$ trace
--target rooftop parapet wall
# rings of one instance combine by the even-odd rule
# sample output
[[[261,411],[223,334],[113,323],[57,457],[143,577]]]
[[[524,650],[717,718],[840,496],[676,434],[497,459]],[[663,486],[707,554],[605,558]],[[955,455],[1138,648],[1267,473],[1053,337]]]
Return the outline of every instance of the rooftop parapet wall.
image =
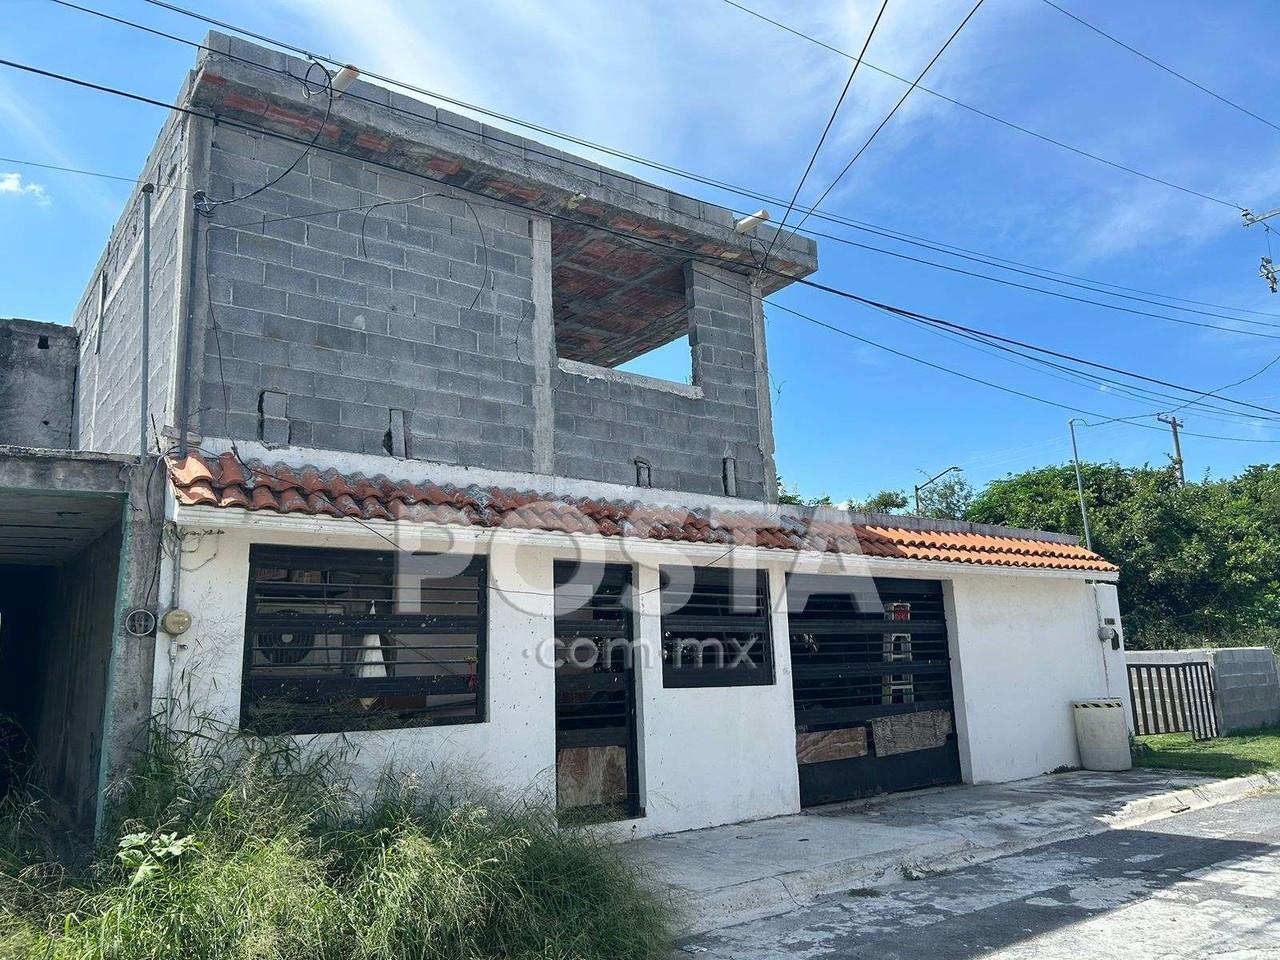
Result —
[[[769,245],[776,229],[767,223],[744,235],[734,232],[735,214],[727,209],[678,194],[509,132],[433,106],[375,84],[356,81],[335,105],[317,143],[321,150],[336,149],[349,156],[375,161],[445,184],[577,222],[636,237],[645,246],[666,244],[723,262],[728,267],[746,273],[756,269],[762,244]],[[302,96],[308,62],[215,32],[210,34],[198,66],[192,106],[308,143],[324,118],[325,96]],[[816,244],[809,238],[785,232],[774,247],[761,287],[765,295],[787,284],[789,278],[806,276],[817,269]]]

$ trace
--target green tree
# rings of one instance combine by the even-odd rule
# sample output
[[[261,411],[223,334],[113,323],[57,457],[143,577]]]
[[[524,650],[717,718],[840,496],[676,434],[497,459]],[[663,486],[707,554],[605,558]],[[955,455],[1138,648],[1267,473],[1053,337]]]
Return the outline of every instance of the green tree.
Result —
[[[1280,633],[1280,548],[1274,536],[1280,528],[1280,465],[1252,467],[1236,479],[1179,484],[1173,466],[1125,468],[1115,463],[1084,463],[1082,471],[1095,550],[1120,565],[1120,597],[1131,641],[1136,645],[1164,645],[1188,636],[1215,642],[1254,638],[1254,643]],[[1070,465],[1038,468],[992,483],[975,498],[965,515],[969,520],[1083,535],[1074,471]]]
[[[832,501],[829,495],[809,498],[802,497],[798,491],[786,487],[781,476],[777,477],[777,499],[779,504],[810,506],[833,506]]]
[[[960,520],[965,518],[976,497],[976,491],[970,482],[960,474],[951,474],[921,490],[919,496],[919,515],[930,518]]]
[[[882,490],[865,500],[850,502],[850,508],[857,513],[892,514],[905,508],[908,504],[908,500],[904,492],[899,490]]]

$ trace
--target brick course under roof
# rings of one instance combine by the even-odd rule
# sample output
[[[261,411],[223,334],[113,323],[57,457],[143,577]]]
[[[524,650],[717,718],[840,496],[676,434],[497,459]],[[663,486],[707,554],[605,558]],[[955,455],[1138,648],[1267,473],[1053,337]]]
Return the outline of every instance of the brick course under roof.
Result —
[[[628,537],[681,542],[751,546],[785,550],[853,554],[896,559],[1115,573],[1119,568],[1081,546],[1025,537],[870,525],[816,517],[748,511],[698,510],[628,501],[579,498],[505,488],[410,482],[282,464],[243,463],[231,452],[215,457],[198,454],[168,461],[168,473],[179,504],[363,520],[383,520]]]

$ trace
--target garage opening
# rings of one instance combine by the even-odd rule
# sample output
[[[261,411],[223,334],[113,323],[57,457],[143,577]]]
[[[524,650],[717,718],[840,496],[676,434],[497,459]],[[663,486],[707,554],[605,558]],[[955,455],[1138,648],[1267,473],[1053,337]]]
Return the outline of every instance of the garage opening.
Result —
[[[942,585],[939,581],[809,575],[794,575],[788,579],[790,635],[801,803],[804,807],[883,793],[960,782],[960,771]]]
[[[29,781],[50,794],[70,826],[87,832],[93,825],[97,809],[107,675],[114,631],[121,544],[121,497],[65,494],[52,491],[6,491],[0,509],[0,791],[4,794]]]

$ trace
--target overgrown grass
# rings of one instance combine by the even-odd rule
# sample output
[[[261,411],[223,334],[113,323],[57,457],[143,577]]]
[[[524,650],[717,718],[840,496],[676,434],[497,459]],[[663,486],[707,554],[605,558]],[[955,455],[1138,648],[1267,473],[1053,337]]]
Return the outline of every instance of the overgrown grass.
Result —
[[[0,814],[0,957],[76,960],[287,960],[535,958],[650,958],[666,955],[670,947],[670,908],[618,849],[588,832],[560,829],[551,808],[533,801],[482,800],[469,791],[387,776],[371,801],[360,803],[336,775],[332,762],[304,759],[291,745],[260,743],[195,752],[159,737],[146,763],[115,805],[110,838],[87,867],[71,873],[54,864],[38,806],[11,801]]]
[[[1168,734],[1135,738],[1134,765],[1148,768],[1185,770],[1220,776],[1238,776],[1280,770],[1280,728],[1271,728],[1244,735],[1237,735],[1202,741],[1194,741],[1190,734]]]

